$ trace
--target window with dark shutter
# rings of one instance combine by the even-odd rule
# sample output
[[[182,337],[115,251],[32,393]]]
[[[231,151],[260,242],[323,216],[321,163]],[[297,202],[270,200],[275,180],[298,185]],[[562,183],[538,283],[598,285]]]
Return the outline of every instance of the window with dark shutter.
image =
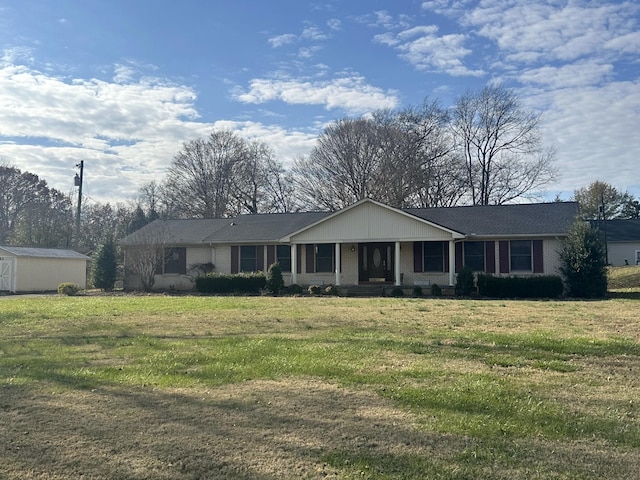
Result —
[[[445,248],[448,248],[447,243],[442,241],[431,241],[427,242],[424,242],[424,272],[445,272]]]
[[[186,247],[173,247],[164,249],[164,258],[163,273],[168,274],[186,274]]]
[[[334,272],[334,253],[335,251],[334,244],[317,244],[315,247],[315,272]]]
[[[463,246],[464,254],[464,266],[476,271],[485,272],[485,246],[483,241],[473,241],[471,242],[464,242]]]
[[[280,264],[281,272],[291,272],[291,247],[288,245],[277,245],[276,250],[276,261]]]
[[[532,272],[532,242],[529,240],[512,240],[510,243],[510,270],[512,271]]]
[[[253,272],[257,271],[257,249],[255,245],[241,245],[240,248],[240,272]]]

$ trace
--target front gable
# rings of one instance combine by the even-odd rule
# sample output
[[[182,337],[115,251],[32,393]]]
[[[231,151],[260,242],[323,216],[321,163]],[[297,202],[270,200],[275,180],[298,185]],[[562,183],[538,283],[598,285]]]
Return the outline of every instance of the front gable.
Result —
[[[446,241],[454,239],[463,238],[461,234],[434,224],[428,221],[369,199],[365,199],[351,206],[283,238],[282,242],[299,243],[367,242],[383,242],[425,240]]]

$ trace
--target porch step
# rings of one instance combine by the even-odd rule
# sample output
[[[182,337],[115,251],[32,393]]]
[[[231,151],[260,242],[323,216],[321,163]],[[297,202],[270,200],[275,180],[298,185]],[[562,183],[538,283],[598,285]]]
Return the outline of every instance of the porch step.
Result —
[[[339,296],[354,297],[385,297],[390,296],[392,289],[397,288],[392,284],[387,283],[383,284],[350,285],[337,287]],[[441,286],[443,296],[451,296],[455,295],[455,287]],[[405,297],[411,297],[414,293],[414,287],[405,285],[401,287]],[[431,296],[429,287],[423,287],[423,296],[427,297]]]
[[[338,287],[338,293],[340,296],[355,297],[379,297],[384,295],[385,289],[389,285],[383,284],[369,284],[365,285],[354,285],[342,286]]]

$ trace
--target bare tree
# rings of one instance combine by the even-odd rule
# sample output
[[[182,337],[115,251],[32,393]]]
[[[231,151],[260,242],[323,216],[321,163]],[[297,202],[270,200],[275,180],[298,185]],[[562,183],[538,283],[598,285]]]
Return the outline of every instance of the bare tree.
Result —
[[[380,133],[372,120],[346,118],[337,121],[325,128],[308,157],[296,159],[292,170],[296,181],[296,191],[304,203],[315,208],[338,210],[364,198],[378,198],[381,187],[380,173],[383,155]]]
[[[421,106],[400,111],[377,111],[367,118],[339,120],[326,128],[308,157],[296,161],[293,168],[297,192],[308,205],[318,208],[339,209],[364,198],[371,198],[396,207],[434,206],[455,204],[461,196],[458,182],[451,177],[460,173],[456,159],[452,154],[453,146],[448,128],[448,115],[437,103],[425,101]],[[435,195],[447,195],[441,199]]]
[[[540,133],[540,116],[522,106],[514,92],[499,86],[488,86],[478,92],[468,92],[458,99],[453,110],[452,130],[461,153],[465,160],[466,180],[472,203],[481,205],[505,203],[532,193],[548,183],[554,178],[553,159],[553,151],[543,149]]]
[[[145,292],[151,291],[155,283],[155,277],[162,262],[164,253],[164,248],[168,237],[168,233],[164,221],[157,220],[152,223],[128,236],[121,245],[124,246],[125,288],[130,289],[136,289],[139,284]]]
[[[172,216],[183,217],[217,218],[227,215],[232,184],[231,180],[235,166],[247,156],[246,143],[231,131],[215,131],[207,139],[196,139],[185,142],[181,151],[175,156],[164,183],[163,196]]]
[[[232,131],[214,131],[208,138],[191,140],[183,144],[183,148],[175,157],[163,185],[161,195],[169,216],[184,217],[217,218],[244,213],[252,214],[271,211],[280,205],[281,201],[274,199],[273,195],[279,193],[272,188],[281,180],[273,175],[281,175],[282,168],[275,159],[272,151],[265,143],[243,139]]]

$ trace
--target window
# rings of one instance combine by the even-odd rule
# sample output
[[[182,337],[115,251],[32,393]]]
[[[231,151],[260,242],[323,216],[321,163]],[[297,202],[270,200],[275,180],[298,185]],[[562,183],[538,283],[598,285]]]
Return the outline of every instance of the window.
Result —
[[[484,258],[485,249],[484,242],[478,241],[471,242],[464,242],[464,266],[470,268],[474,271],[485,271],[485,256]]]
[[[334,268],[334,244],[317,244],[315,247],[315,272],[333,272]]]
[[[257,264],[257,248],[254,244],[249,246],[240,246],[240,272],[254,272],[258,271]]]
[[[532,271],[532,245],[530,240],[512,240],[510,243],[510,257],[511,271]]]
[[[170,248],[165,248],[163,254],[164,259],[163,266],[163,274],[186,274],[186,247],[172,247]]]
[[[281,272],[291,272],[291,247],[288,245],[277,245],[276,252],[276,261],[280,264]]]
[[[424,250],[423,258],[424,264],[424,272],[445,272],[445,248],[449,248],[446,242],[438,241],[432,241],[430,242],[424,242],[423,246]]]

